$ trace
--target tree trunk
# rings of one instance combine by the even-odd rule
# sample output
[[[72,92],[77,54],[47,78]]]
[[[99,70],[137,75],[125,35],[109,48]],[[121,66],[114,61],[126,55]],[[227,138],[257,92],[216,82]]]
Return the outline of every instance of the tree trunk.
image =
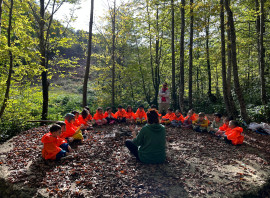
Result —
[[[261,7],[260,11],[261,15],[260,22],[260,42],[259,40],[260,46],[260,72],[261,90],[261,99],[263,105],[264,103],[264,106],[267,102],[266,90],[265,85],[265,54],[264,41],[265,25],[265,21],[264,4],[265,0],[260,0],[261,4]]]
[[[194,21],[193,10],[193,0],[190,0],[190,36],[189,53],[189,109],[192,109],[192,90],[193,92],[192,88],[193,84],[192,78],[193,62],[193,25]]]
[[[114,109],[115,103],[115,18],[116,4],[116,0],[114,0],[113,19],[112,17],[112,31],[113,35],[112,42],[112,106]]]
[[[221,8],[220,13],[220,17],[221,23],[220,21],[221,37],[221,51],[222,69],[222,75],[223,93],[223,97],[225,105],[226,110],[229,116],[231,116],[232,115],[230,107],[230,105],[228,97],[227,83],[226,70],[226,61],[225,40],[225,34],[224,17],[224,1],[222,0],[220,0],[220,6]]]
[[[176,96],[175,79],[175,54],[174,37],[175,39],[174,26],[175,22],[174,21],[174,0],[171,0],[172,17],[172,22],[171,20],[172,25],[171,26],[172,30],[171,28],[172,34],[171,42],[172,58],[172,105],[174,109],[177,109],[177,100]]]
[[[0,34],[1,36],[1,31],[2,17],[2,4],[3,0],[0,0]]]
[[[185,0],[181,0],[181,29],[180,46],[180,79],[179,96],[179,104],[181,112],[184,113],[184,43],[185,25],[185,10],[184,5],[185,7]]]
[[[242,91],[240,85],[238,74],[237,58],[236,49],[236,37],[234,23],[233,18],[233,14],[230,8],[230,6],[228,0],[225,0],[225,7],[227,12],[228,18],[228,23],[230,28],[231,40],[232,61],[234,80],[234,84],[236,92],[240,106],[241,115],[244,120],[244,121],[249,122],[249,118],[247,114],[246,109],[244,98],[242,94]]]
[[[83,106],[87,106],[87,87],[89,75],[90,65],[91,57],[92,41],[92,32],[93,20],[94,4],[94,0],[91,0],[91,6],[90,15],[89,32],[88,49],[88,53],[86,67],[84,79],[83,90]]]
[[[211,88],[212,84],[211,79],[211,71],[210,62],[209,47],[209,25],[210,19],[211,18],[207,17],[206,27],[205,32],[206,30],[206,47],[207,63],[208,79],[208,94],[211,95],[211,90],[212,92]]]
[[[13,66],[13,55],[11,50],[10,48],[9,50],[9,55],[10,65],[9,69],[8,76],[6,83],[6,90],[2,106],[0,112],[0,120],[4,112],[7,105],[7,104],[9,97],[10,87],[11,81],[11,77]],[[9,49],[11,46],[11,36],[12,20],[13,4],[13,0],[10,0],[9,18],[9,23],[7,32],[8,40],[8,45]]]
[[[49,96],[48,89],[49,85],[47,77],[47,71],[46,56],[46,52],[45,48],[46,48],[45,44],[44,33],[45,21],[45,17],[44,19],[45,13],[44,0],[40,0],[40,12],[39,31],[39,38],[40,56],[40,65],[44,67],[44,71],[42,73],[42,82],[43,100],[42,119],[43,120],[47,120],[48,108],[48,103],[49,99],[48,94]]]

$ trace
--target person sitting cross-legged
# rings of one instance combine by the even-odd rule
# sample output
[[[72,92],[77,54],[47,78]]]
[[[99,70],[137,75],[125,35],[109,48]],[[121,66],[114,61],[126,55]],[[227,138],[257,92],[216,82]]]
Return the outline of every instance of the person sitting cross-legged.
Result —
[[[136,132],[133,130],[132,132],[134,140],[126,140],[125,144],[126,146],[135,157],[140,161],[144,163],[162,163],[165,161],[166,157],[165,146],[166,142],[165,131],[165,127],[159,123],[159,117],[156,111],[155,110],[151,110],[147,112],[147,123],[140,131],[136,137]]]

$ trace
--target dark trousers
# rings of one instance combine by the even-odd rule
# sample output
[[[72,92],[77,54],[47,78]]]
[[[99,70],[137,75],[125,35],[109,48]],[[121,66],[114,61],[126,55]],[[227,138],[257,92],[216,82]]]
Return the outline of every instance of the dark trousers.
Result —
[[[133,154],[137,159],[138,160],[140,161],[138,154],[138,147],[131,141],[133,140],[128,140],[130,139],[126,140],[125,144],[127,148],[128,148],[132,155]]]
[[[119,118],[116,120],[120,123],[125,123],[126,122],[126,118],[124,116],[123,118]]]
[[[61,159],[61,158],[66,156],[66,151],[65,150],[61,150],[58,154],[57,152],[56,159],[57,161]]]

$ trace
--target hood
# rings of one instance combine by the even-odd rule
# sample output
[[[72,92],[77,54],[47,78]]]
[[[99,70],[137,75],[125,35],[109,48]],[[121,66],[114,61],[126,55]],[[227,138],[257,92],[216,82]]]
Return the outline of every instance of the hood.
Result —
[[[243,132],[243,128],[241,127],[235,127],[235,131],[236,130],[241,133]]]
[[[158,132],[164,128],[164,126],[160,124],[146,124],[146,126],[145,127],[150,130],[157,132]]]
[[[42,137],[41,142],[45,143],[49,143],[54,142],[56,138],[51,136],[51,133],[50,132],[46,134]]]

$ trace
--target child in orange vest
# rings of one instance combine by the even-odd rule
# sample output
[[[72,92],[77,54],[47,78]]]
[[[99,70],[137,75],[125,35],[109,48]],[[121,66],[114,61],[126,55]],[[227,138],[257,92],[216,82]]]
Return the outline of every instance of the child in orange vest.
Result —
[[[82,126],[77,127],[72,124],[75,122],[75,118],[74,114],[68,113],[65,117],[66,131],[63,132],[60,137],[63,138],[65,138],[70,142],[74,140],[78,140],[82,141],[83,140],[83,136],[81,130],[80,131],[81,127]]]
[[[104,125],[108,122],[107,121],[104,117],[102,108],[100,106],[96,111],[96,113],[93,118],[92,121],[92,123],[97,125],[99,126]]]
[[[67,155],[66,151],[67,152],[71,152],[72,150],[70,146],[68,145],[64,139],[58,137],[61,135],[61,126],[55,124],[50,127],[50,132],[45,134],[42,138],[41,140],[44,145],[43,149],[42,150],[42,155],[45,160],[50,159],[55,160],[59,160],[63,157]]]
[[[172,126],[180,128],[178,127],[182,127],[180,126],[182,125],[184,121],[184,117],[183,116],[180,112],[180,110],[176,110],[175,112],[175,116],[173,118],[171,122]]]
[[[135,114],[136,116],[136,123],[139,124],[145,124],[147,121],[146,122],[147,116],[144,110],[144,106],[142,105],[140,105]]]
[[[174,112],[173,114],[173,109],[172,108],[168,108],[167,113],[166,115],[161,118],[161,123],[167,125],[169,125],[175,116]]]
[[[185,116],[184,121],[182,127],[182,128],[187,129],[192,129],[193,128],[192,123],[192,116],[193,114],[191,110],[189,110],[186,117]]]
[[[110,124],[110,125],[115,123],[116,122],[116,118],[115,114],[112,113],[112,108],[111,107],[107,107],[107,109],[105,110],[107,110],[104,114],[104,118],[106,119],[108,124]]]
[[[74,116],[75,114],[75,119],[74,126],[78,127],[82,124],[79,123],[78,117],[79,119],[79,114],[81,114],[77,111],[75,110],[71,112]]]
[[[194,131],[199,132],[207,132],[208,125],[208,121],[205,117],[205,114],[201,112],[197,115],[199,116],[197,120],[193,121],[193,127]]]
[[[156,105],[152,104],[151,107],[152,108],[147,111],[155,110],[157,113],[159,117],[160,120],[162,115],[161,113],[160,115]]]
[[[232,119],[229,123],[229,126],[225,133],[224,138],[225,142],[230,144],[237,145],[243,144],[244,136],[242,135],[243,129],[242,127],[239,127],[239,125],[237,121],[233,120]]]
[[[224,124],[220,127],[219,126],[219,130],[215,133],[216,136],[220,136],[219,137],[224,135],[226,130],[227,130],[229,125],[229,121],[232,120],[230,117],[225,117],[223,121]]]
[[[136,116],[134,112],[133,111],[132,107],[129,105],[126,110],[126,119],[127,123],[133,124],[135,121],[136,120]]]
[[[126,113],[125,109],[122,109],[124,108],[120,105],[118,106],[118,110],[115,114],[115,118],[116,117],[118,122],[121,123],[127,122],[126,121]]]
[[[88,112],[87,122],[91,123],[91,122],[93,118],[91,114],[90,113],[90,108],[87,106],[85,106],[84,109],[86,109]]]

